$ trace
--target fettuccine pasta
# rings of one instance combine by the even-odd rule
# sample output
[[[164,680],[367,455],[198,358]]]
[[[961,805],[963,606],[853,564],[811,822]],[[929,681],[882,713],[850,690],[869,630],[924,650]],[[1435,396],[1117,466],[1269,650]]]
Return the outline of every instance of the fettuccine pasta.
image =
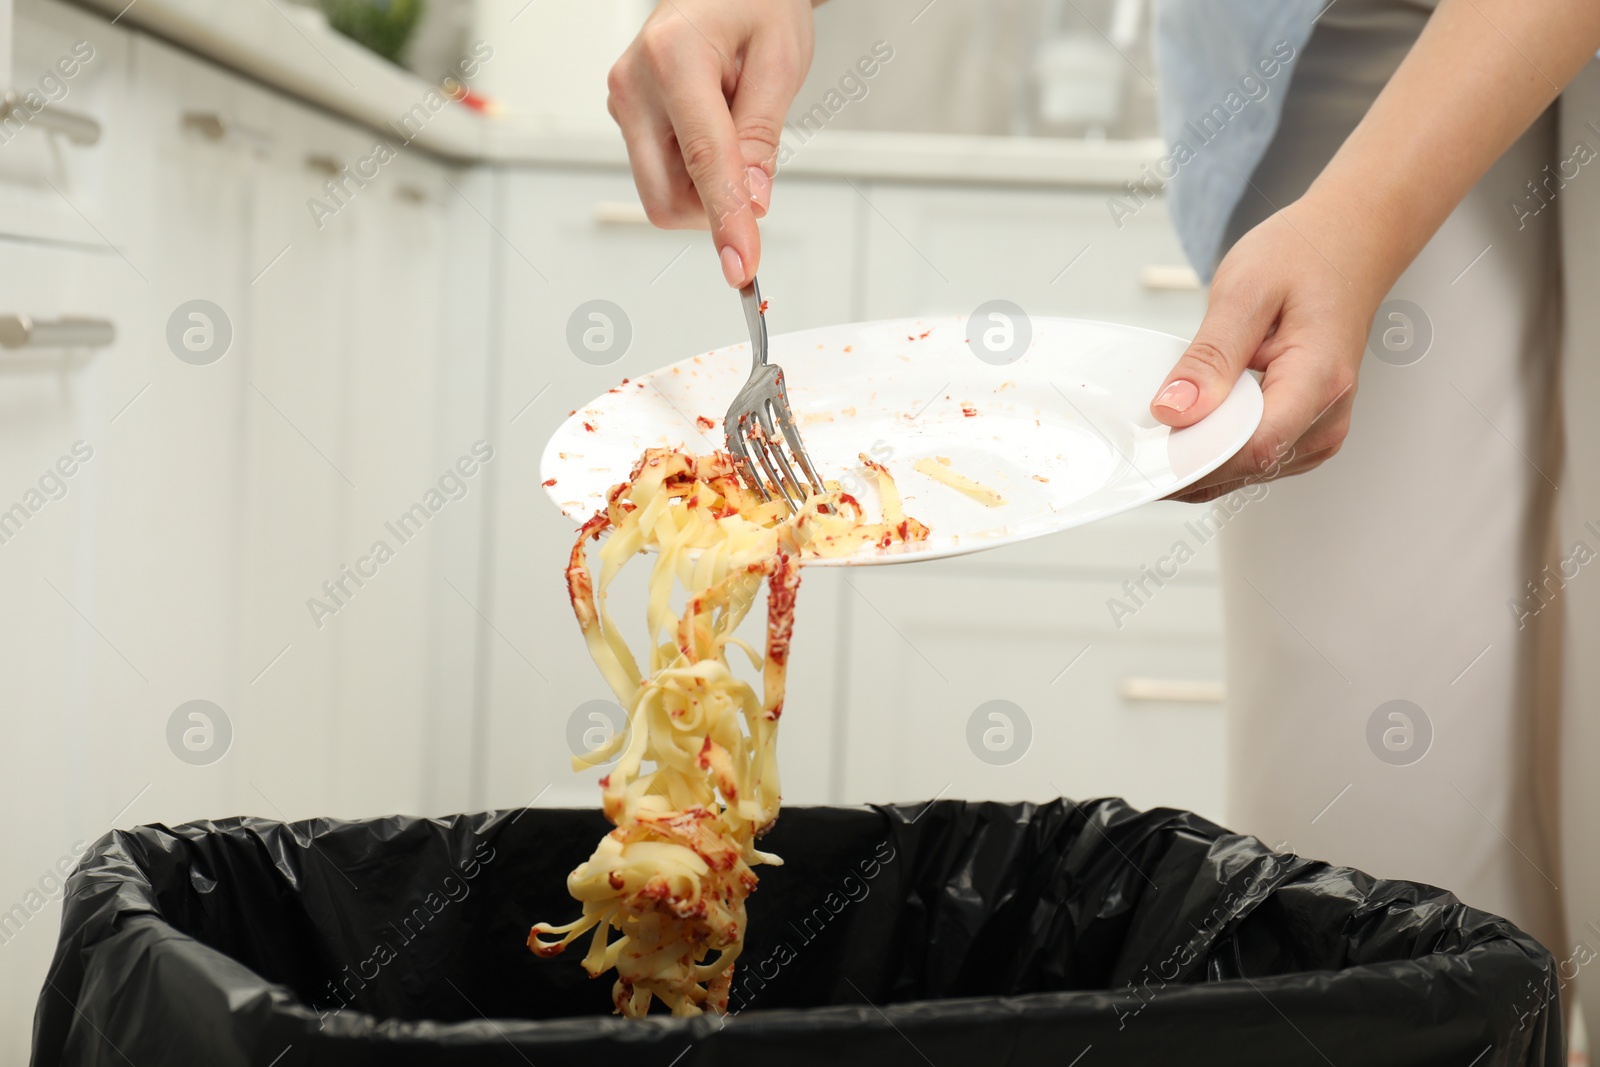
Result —
[[[610,489],[607,506],[580,529],[567,569],[568,590],[589,651],[629,717],[630,729],[573,764],[578,771],[621,757],[602,785],[604,814],[616,826],[567,880],[583,914],[569,924],[533,926],[527,944],[538,955],[550,958],[590,930],[594,932],[582,964],[592,978],[614,969],[613,1003],[620,1014],[640,1018],[658,998],[678,1017],[726,1011],[734,965],[744,944],[747,898],[758,883],[753,867],[782,861],[754,845],[779,815],[780,789],[775,748],[802,556],[849,554],[868,544],[883,547],[927,538],[927,527],[903,514],[893,480],[883,466],[861,457],[877,477],[883,516],[867,523],[860,502],[832,484],[791,517],[781,501],[765,502],[738,481],[730,456],[647,450],[627,481]],[[623,565],[650,546],[658,550],[648,584],[648,669],[642,671],[606,607],[606,590]],[[768,585],[766,648],[761,654],[734,635],[765,579]],[[761,692],[731,672],[728,649],[738,648],[761,674]],[[603,536],[598,575],[590,568],[586,544]],[[670,605],[676,586],[684,591],[682,612]]]

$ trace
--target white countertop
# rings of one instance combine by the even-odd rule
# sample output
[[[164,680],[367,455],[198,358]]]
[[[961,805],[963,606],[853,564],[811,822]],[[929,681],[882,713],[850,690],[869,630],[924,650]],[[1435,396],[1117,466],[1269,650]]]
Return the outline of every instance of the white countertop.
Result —
[[[319,12],[278,0],[134,0],[77,0],[83,4],[158,35],[267,84],[378,131],[418,102],[432,88],[425,80],[373,54],[329,28]],[[789,175],[990,184],[1118,186],[1139,176],[1140,167],[1161,157],[1165,148],[1159,140],[1108,142],[824,130],[803,145],[788,141],[793,154],[783,170]],[[437,114],[413,143],[437,156],[462,162],[626,166],[625,148],[617,131],[559,131],[511,118],[489,118],[457,104]]]

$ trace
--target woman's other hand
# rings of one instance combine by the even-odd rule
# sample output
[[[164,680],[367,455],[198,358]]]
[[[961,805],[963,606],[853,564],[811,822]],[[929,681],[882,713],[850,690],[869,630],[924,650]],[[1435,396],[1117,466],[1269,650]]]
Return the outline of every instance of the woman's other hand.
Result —
[[[1175,498],[1187,502],[1205,502],[1252,482],[1309,471],[1337,453],[1348,431],[1359,368],[1367,343],[1371,320],[1391,278],[1367,279],[1349,276],[1335,264],[1355,262],[1340,233],[1352,225],[1309,195],[1247,232],[1224,257],[1213,280],[1207,313],[1195,338],[1158,391],[1150,411],[1160,422],[1178,429],[1194,424],[1217,408],[1246,369],[1261,372],[1265,408],[1260,426],[1245,447],[1222,466]]]

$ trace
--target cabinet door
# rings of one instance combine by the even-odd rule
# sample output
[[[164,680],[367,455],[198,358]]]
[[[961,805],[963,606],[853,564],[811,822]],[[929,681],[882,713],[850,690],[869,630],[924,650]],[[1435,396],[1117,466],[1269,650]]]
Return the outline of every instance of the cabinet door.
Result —
[[[598,772],[573,775],[565,742],[569,720],[586,701],[611,697],[585,649],[568,601],[562,570],[576,529],[547,499],[539,484],[538,462],[546,438],[567,414],[624,378],[746,337],[737,297],[725,286],[706,233],[657,231],[646,225],[625,171],[512,171],[501,178],[501,231],[494,239],[502,309],[495,431],[505,443],[495,471],[498,489],[493,547],[490,619],[487,775],[481,800],[494,805],[523,804],[546,788],[542,801],[593,805]],[[784,180],[763,228],[762,286],[774,332],[848,320],[853,315],[852,238],[861,203],[843,183]],[[828,795],[837,645],[833,638],[839,586],[835,573],[807,572],[802,588],[783,741],[786,800],[823,801]],[[568,344],[568,323],[582,304],[599,298],[619,305],[631,324],[632,342],[611,364],[581,361]],[[639,560],[616,594],[614,608],[637,645],[643,628],[642,579],[648,560]],[[481,201],[478,209],[491,216],[495,206]]]
[[[135,117],[128,105],[130,35],[119,26],[56,0],[17,0],[12,25],[11,88],[21,96],[23,102],[0,127],[0,234],[70,242],[103,249],[124,242],[122,205],[127,203],[124,166],[135,147]],[[88,121],[88,126],[75,135],[51,120]]]
[[[58,863],[70,869],[88,841],[153,810],[145,803],[156,768],[178,765],[163,742],[170,679],[162,671],[164,645],[149,623],[159,607],[147,598],[129,605],[123,598],[141,594],[110,560],[110,539],[134,535],[129,529],[108,533],[103,523],[115,507],[114,474],[138,460],[128,449],[131,413],[118,417],[142,386],[129,316],[143,287],[114,253],[0,240],[0,314],[27,315],[42,323],[68,315],[106,320],[119,332],[110,347],[0,350],[0,605],[0,669],[5,679],[5,744],[0,747],[0,809],[8,813],[0,873],[0,1063],[25,1063],[33,1009],[54,946],[63,878]]]
[[[1175,806],[1221,819],[1225,755],[1221,714],[1221,641],[1214,622],[1221,604],[1215,583],[1192,579],[1151,589],[1133,615],[1113,616],[1111,602],[1132,602],[1116,577],[1044,577],[1036,567],[964,566],[952,561],[851,576],[848,681],[841,714],[844,801],[924,800],[936,796],[1009,800],[1122,796],[1138,807]]]
[[[344,493],[340,564],[357,569],[361,555],[373,554],[372,574],[326,627],[341,626],[340,684],[334,698],[343,726],[332,742],[346,761],[365,751],[377,756],[365,771],[345,778],[334,810],[417,810],[429,802],[463,802],[465,739],[453,740],[448,725],[470,723],[472,694],[443,686],[436,657],[444,610],[461,606],[443,571],[457,536],[480,530],[477,516],[492,466],[473,445],[485,436],[481,426],[446,426],[444,415],[452,337],[442,295],[451,265],[445,255],[446,196],[454,196],[439,165],[403,155],[387,163],[326,229],[349,225],[361,269],[350,273],[346,313],[352,326],[343,353],[347,471],[360,490]],[[393,548],[393,559],[375,562],[379,545]],[[473,585],[458,587],[467,597],[478,597]],[[371,153],[373,138],[364,136],[362,152]]]
[[[152,678],[160,678],[160,723],[185,701],[201,699],[215,703],[232,729],[226,756],[213,763],[189,767],[177,761],[154,723],[147,744],[131,748],[153,760],[147,818],[177,821],[259,808],[259,798],[232,760],[251,735],[241,704],[260,665],[242,641],[246,621],[242,606],[250,568],[241,551],[250,485],[245,460],[259,399],[250,386],[263,353],[256,347],[245,295],[260,269],[249,224],[271,148],[270,95],[149,37],[135,36],[133,48],[139,147],[123,179],[133,192],[124,256],[140,277],[141,298],[129,324],[138,366],[148,387],[116,424],[123,439],[107,472],[107,504],[100,524],[107,598],[149,645]]]
[[[1114,215],[1108,206],[1116,190],[1044,191],[907,186],[881,183],[862,188],[873,209],[867,214],[865,269],[866,317],[871,319],[930,314],[969,314],[984,300],[1010,299],[1031,314],[1060,315],[1119,322],[1191,337],[1203,314],[1202,291],[1185,278],[1185,260],[1160,197],[1149,201],[1135,213]]]
[[[344,791],[367,784],[377,767],[399,770],[350,733],[351,710],[340,705],[341,672],[361,608],[340,609],[321,584],[342,578],[340,566],[357,562],[347,555],[346,509],[368,483],[351,462],[351,349],[362,327],[351,306],[357,276],[375,266],[362,262],[354,219],[317,228],[306,201],[323,195],[325,161],[350,159],[361,144],[354,132],[284,100],[266,101],[263,119],[273,138],[253,170],[248,245],[253,271],[235,314],[248,364],[242,406],[246,434],[242,658],[248,662],[248,685],[241,691],[239,742],[233,757],[242,786],[240,808],[269,817],[353,814]],[[334,606],[340,614],[312,616],[311,599]]]

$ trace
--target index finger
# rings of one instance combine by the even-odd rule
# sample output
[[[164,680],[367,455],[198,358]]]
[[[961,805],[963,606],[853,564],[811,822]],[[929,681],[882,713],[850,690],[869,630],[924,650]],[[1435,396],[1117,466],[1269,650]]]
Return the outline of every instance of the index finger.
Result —
[[[760,246],[759,231],[750,193],[746,165],[730,109],[722,89],[723,57],[702,38],[695,57],[682,57],[671,77],[663,77],[664,103],[687,172],[704,205],[726,279],[731,286],[742,287],[754,277],[759,263]]]

